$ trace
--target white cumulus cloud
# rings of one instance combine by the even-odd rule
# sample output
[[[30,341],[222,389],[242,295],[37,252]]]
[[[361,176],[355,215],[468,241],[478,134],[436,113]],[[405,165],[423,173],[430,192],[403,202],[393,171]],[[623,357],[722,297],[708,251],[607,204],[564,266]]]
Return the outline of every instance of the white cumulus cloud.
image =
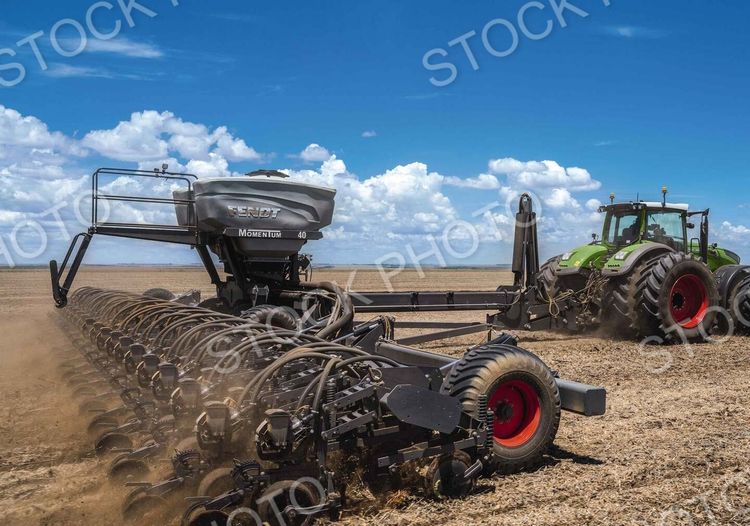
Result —
[[[318,261],[371,263],[392,250],[408,256],[410,247],[416,255],[430,251],[447,236],[456,241],[472,239],[465,230],[445,231],[458,221],[471,225],[484,247],[500,262],[509,259],[518,197],[522,192],[532,192],[539,217],[539,235],[545,255],[589,240],[590,233],[601,229],[601,216],[595,212],[601,202],[589,193],[602,186],[585,168],[565,167],[554,161],[522,161],[508,157],[489,160],[489,173],[477,172],[449,176],[432,169],[424,162],[402,163],[374,174],[358,175],[350,172],[344,160],[320,144],[310,143],[296,158],[315,165],[311,168],[283,170],[295,180],[337,189],[334,224],[325,230],[323,240],[306,247],[320,255]],[[48,128],[43,121],[0,105],[0,233],[5,239],[13,225],[25,219],[39,219],[39,215],[57,203],[68,203],[60,212],[72,234],[86,227],[76,220],[72,204],[88,191],[93,162],[93,152],[106,159],[107,164],[151,170],[167,163],[170,171],[193,173],[201,177],[238,175],[231,163],[266,158],[223,126],[212,128],[200,123],[186,121],[169,112],[139,111],[110,128],[90,131],[79,140]],[[138,204],[128,204],[112,211],[117,219],[136,222],[173,223],[174,213],[168,206],[157,210]],[[173,183],[160,180],[151,185],[130,177],[117,177],[102,186],[106,192],[144,196],[156,190],[168,195]],[[750,228],[725,222],[719,230],[721,236],[750,240]],[[55,226],[50,232],[50,248],[42,259],[64,252],[66,241]],[[122,254],[124,261],[138,261],[138,254]],[[87,207],[85,199],[78,204],[85,218]],[[456,188],[466,188],[472,192],[456,192]],[[168,255],[160,261],[174,261]]]
[[[204,125],[184,121],[170,112],[148,111],[134,112],[127,121],[121,121],[114,128],[89,132],[82,140],[83,145],[110,159],[139,162],[161,159],[175,153],[182,158],[210,162],[212,153],[233,161],[259,161],[263,159],[263,155],[247,145],[244,140],[233,137],[224,126],[211,131]]]
[[[499,181],[496,176],[489,174],[481,174],[475,177],[463,178],[452,176],[447,176],[444,183],[450,186],[461,187],[483,190],[491,190],[500,189],[501,186]]]
[[[734,224],[729,221],[723,221],[718,231],[718,238],[725,242],[735,243],[747,246],[750,243],[750,228],[741,224]]]
[[[315,143],[311,143],[299,154],[300,159],[305,162],[309,163],[322,162],[327,160],[331,157],[331,153],[326,148]]]
[[[585,191],[598,190],[601,186],[600,182],[592,178],[588,170],[577,167],[564,168],[559,163],[550,160],[540,161],[521,161],[511,158],[502,158],[489,161],[489,168],[492,173],[506,176],[511,186],[521,186],[529,188],[564,188],[570,191]]]

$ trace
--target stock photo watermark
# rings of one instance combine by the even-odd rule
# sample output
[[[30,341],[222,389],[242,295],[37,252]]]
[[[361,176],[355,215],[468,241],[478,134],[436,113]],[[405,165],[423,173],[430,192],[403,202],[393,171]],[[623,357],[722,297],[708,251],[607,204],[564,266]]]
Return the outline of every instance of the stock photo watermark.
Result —
[[[136,0],[117,0],[116,5],[107,1],[96,1],[84,13],[82,22],[74,18],[61,19],[52,24],[48,31],[38,30],[18,40],[13,47],[0,48],[0,57],[3,61],[0,65],[0,86],[13,87],[24,81],[31,66],[16,60],[21,51],[31,51],[40,71],[48,71],[50,56],[45,54],[40,43],[49,45],[56,56],[66,59],[76,57],[86,50],[90,40],[108,41],[120,36],[125,24],[131,29],[136,27],[138,21],[141,17],[154,18],[159,14],[155,5]],[[161,0],[162,5],[165,2],[176,8],[180,5],[179,0]],[[101,21],[101,17],[107,17],[106,23]],[[73,35],[73,37],[64,37],[60,35]]]
[[[437,47],[426,52],[422,58],[422,67],[431,72],[441,72],[429,78],[429,82],[436,87],[445,87],[451,85],[458,78],[460,65],[457,60],[462,57],[475,72],[481,68],[477,53],[477,49],[481,49],[494,59],[502,59],[513,55],[518,49],[521,43],[522,37],[532,41],[539,41],[545,39],[551,35],[556,24],[563,29],[568,27],[568,17],[588,18],[591,14],[571,0],[550,0],[546,3],[536,0],[522,4],[513,20],[498,18],[488,21],[479,32],[473,29],[449,41],[446,47]],[[602,5],[609,7],[612,0],[600,0]],[[451,53],[454,48],[460,57],[453,57]],[[476,42],[477,36],[481,41],[481,46]]]
[[[451,265],[447,262],[449,257],[456,261],[468,260],[477,253],[482,243],[490,239],[496,241],[511,240],[516,226],[533,226],[529,224],[520,224],[512,210],[513,204],[523,193],[513,192],[507,196],[504,202],[494,201],[480,207],[471,213],[471,217],[484,220],[480,223],[475,223],[464,220],[454,220],[446,224],[438,235],[429,234],[424,237],[430,248],[419,253],[413,243],[407,243],[402,251],[392,251],[374,260],[383,284],[388,292],[396,291],[392,280],[406,270],[415,270],[421,280],[425,278],[424,266],[427,261],[435,261],[439,268],[447,268]],[[542,209],[538,204],[543,202],[537,195],[527,191],[525,194],[530,196],[537,204],[534,222],[539,223],[543,216]],[[467,246],[457,246],[457,241]],[[353,282],[351,277],[348,286]]]
[[[718,488],[670,506],[661,512],[655,520],[639,520],[633,522],[635,526],[670,526],[674,525],[693,526],[718,526],[724,524],[750,524],[750,472],[746,469],[741,471],[723,476],[718,482]]]
[[[72,236],[62,212],[73,215],[76,224],[88,229],[90,222],[84,215],[82,209],[86,200],[91,198],[90,192],[86,191],[74,195],[71,201],[61,201],[41,212],[32,214],[17,213],[23,216],[13,227],[7,235],[0,234],[0,260],[6,266],[13,269],[21,261],[32,261],[44,254],[47,250],[50,238],[50,230],[58,232],[61,239],[65,241],[70,241]],[[106,221],[110,213],[110,207],[108,201],[102,201],[101,214],[102,220]]]

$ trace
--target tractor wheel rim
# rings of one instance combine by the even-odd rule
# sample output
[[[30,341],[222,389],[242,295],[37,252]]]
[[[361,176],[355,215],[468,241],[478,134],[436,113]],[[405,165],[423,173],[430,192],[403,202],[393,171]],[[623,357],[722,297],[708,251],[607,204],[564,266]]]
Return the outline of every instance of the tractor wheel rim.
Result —
[[[670,312],[674,322],[684,329],[691,329],[697,327],[703,320],[709,308],[709,300],[707,287],[699,277],[693,274],[686,274],[677,279],[671,289],[670,294]]]
[[[528,443],[534,436],[539,427],[541,418],[541,400],[535,388],[526,381],[515,379],[501,383],[494,391],[489,400],[488,409],[494,412],[493,435],[495,443],[505,447],[513,448],[522,446]]]

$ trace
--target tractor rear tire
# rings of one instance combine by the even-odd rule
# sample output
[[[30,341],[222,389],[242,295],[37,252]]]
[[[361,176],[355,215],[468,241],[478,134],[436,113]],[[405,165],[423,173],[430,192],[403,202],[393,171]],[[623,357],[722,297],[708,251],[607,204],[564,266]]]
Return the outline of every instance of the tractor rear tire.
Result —
[[[484,394],[487,398],[488,410],[495,412],[492,450],[494,467],[497,472],[508,474],[531,469],[539,465],[543,457],[553,442],[559,425],[561,406],[559,390],[552,372],[539,358],[527,351],[511,345],[491,345],[469,350],[454,367],[443,383],[441,392],[457,398],[461,401],[464,411],[477,418],[479,397]]]
[[[670,253],[662,256],[644,273],[636,291],[637,303],[636,317],[639,337],[651,340],[656,343],[704,340],[709,336],[716,317],[716,308],[719,304],[719,297],[713,273],[703,262],[683,253]]]

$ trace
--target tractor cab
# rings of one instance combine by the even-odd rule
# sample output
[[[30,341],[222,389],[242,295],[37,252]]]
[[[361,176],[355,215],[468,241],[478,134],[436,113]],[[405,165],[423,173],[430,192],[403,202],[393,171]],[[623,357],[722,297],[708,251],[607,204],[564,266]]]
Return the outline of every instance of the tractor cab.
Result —
[[[708,243],[708,222],[709,210],[690,211],[687,204],[666,203],[666,187],[662,189],[663,199],[660,203],[642,201],[614,203],[614,194],[610,195],[611,203],[600,207],[599,212],[605,214],[601,238],[589,244],[574,249],[560,256],[557,265],[557,274],[571,275],[599,269],[605,276],[626,275],[645,257],[651,258],[661,253],[673,252],[691,255],[707,264],[713,272],[723,265],[740,264],[740,258],[735,253]],[[690,237],[688,232],[697,226],[691,222],[693,216],[701,216],[698,236]]]
[[[645,241],[649,241],[664,244],[677,251],[684,252],[687,246],[687,205],[682,205],[639,202],[606,205],[600,208],[600,212],[606,212],[601,243],[606,247],[615,250]]]
[[[624,264],[638,257],[630,258],[634,254],[640,254],[661,247],[663,251],[689,252],[688,227],[692,226],[688,221],[688,205],[639,201],[637,202],[613,203],[601,206],[599,212],[605,214],[601,238],[589,244],[574,249],[560,256],[558,267],[561,274],[573,274],[580,271],[595,270],[603,270],[610,274],[628,270],[629,265]]]

